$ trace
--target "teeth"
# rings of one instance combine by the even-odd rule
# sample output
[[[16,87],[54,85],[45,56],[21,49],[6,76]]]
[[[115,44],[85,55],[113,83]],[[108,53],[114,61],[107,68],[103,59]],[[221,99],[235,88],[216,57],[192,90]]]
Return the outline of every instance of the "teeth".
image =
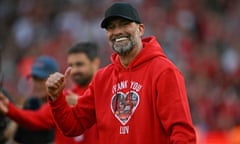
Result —
[[[123,38],[117,38],[115,41],[117,42],[128,39],[125,37],[121,37]]]

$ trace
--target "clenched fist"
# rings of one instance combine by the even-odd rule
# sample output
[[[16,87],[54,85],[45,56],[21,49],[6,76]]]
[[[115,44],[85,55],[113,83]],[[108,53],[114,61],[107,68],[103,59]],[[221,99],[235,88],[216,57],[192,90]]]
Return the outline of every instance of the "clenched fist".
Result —
[[[46,85],[47,91],[49,95],[53,101],[57,99],[64,88],[66,83],[66,81],[68,78],[71,72],[71,67],[68,67],[65,72],[64,74],[57,72],[54,73],[50,75],[46,81]]]

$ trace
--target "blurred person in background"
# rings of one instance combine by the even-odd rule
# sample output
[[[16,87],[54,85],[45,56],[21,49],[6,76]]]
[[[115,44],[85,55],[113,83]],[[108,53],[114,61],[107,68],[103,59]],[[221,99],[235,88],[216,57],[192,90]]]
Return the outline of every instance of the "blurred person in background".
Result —
[[[67,137],[62,134],[56,126],[52,117],[52,114],[49,106],[46,102],[38,111],[30,111],[22,110],[17,108],[12,104],[8,102],[8,100],[1,95],[1,99],[0,103],[1,105],[0,110],[4,113],[9,117],[14,120],[20,125],[28,128],[34,130],[55,129],[55,133],[54,144],[93,144],[96,139],[96,132],[95,127],[87,131],[82,135],[75,137]],[[82,42],[84,43],[79,43],[69,49],[67,59],[69,67],[70,66],[73,68],[72,79],[74,83],[74,87],[70,90],[65,91],[67,103],[71,106],[76,104],[77,96],[83,93],[87,87],[93,76],[97,70],[99,66],[100,62],[98,56],[98,47],[96,43],[86,42]],[[17,131],[18,135],[25,134]],[[37,103],[33,99],[32,103]],[[43,91],[46,92],[46,90]],[[77,94],[74,93],[79,93]],[[16,140],[16,135],[15,138]]]
[[[66,100],[70,106],[75,106],[80,96],[84,93],[95,74],[100,66],[100,60],[98,54],[99,48],[97,44],[98,43],[90,42],[82,42],[77,44],[68,50],[67,62],[70,67],[72,67],[71,78],[73,82],[73,86],[70,86],[72,90],[65,90],[65,96]],[[96,144],[97,139],[97,135],[96,124],[79,136],[72,138],[73,142],[71,143],[76,144]],[[69,143],[71,139],[67,140],[66,138],[65,143]],[[61,134],[64,138],[63,134]],[[61,140],[64,141],[64,139]]]
[[[32,65],[31,69],[31,73],[29,76],[30,80],[31,78],[32,89],[30,97],[28,97],[24,103],[23,108],[23,110],[16,108],[13,104],[11,109],[11,107],[4,107],[6,108],[10,111],[8,116],[19,124],[13,137],[13,138],[16,143],[33,144],[31,143],[40,144],[45,144],[52,143],[54,140],[54,132],[53,128],[47,129],[38,130],[32,129],[32,127],[31,123],[26,121],[24,123],[24,119],[28,119],[27,117],[35,118],[39,118],[37,114],[43,111],[47,101],[47,94],[46,89],[42,86],[45,82],[47,77],[52,73],[59,70],[58,65],[55,59],[49,56],[44,55],[35,59],[34,63]],[[37,115],[35,117],[30,114],[31,113],[35,114]],[[50,118],[51,120],[51,116],[50,114]]]
[[[137,11],[130,3],[121,3],[115,2],[106,11],[101,25],[106,31],[108,41],[114,52],[111,57],[112,63],[103,68],[97,72],[93,80],[83,95],[79,97],[77,105],[73,107],[69,107],[66,103],[63,90],[65,86],[66,82],[72,71],[71,67],[67,68],[64,74],[57,72],[50,75],[46,82],[46,86],[49,93],[49,103],[56,123],[63,133],[68,136],[75,136],[80,134],[96,123],[99,139],[96,143],[101,144],[133,143],[136,144],[174,144],[196,144],[196,135],[194,125],[193,127],[183,76],[176,66],[168,59],[154,36],[142,38],[144,31],[144,25],[141,21]]]

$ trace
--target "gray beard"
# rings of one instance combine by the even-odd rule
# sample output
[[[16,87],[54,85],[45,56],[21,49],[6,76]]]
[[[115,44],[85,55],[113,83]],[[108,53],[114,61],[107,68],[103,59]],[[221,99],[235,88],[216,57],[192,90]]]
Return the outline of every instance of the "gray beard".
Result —
[[[132,40],[131,40],[125,45],[116,45],[113,43],[112,47],[115,52],[121,56],[125,56],[126,55],[130,52],[131,52],[134,46],[134,44]]]

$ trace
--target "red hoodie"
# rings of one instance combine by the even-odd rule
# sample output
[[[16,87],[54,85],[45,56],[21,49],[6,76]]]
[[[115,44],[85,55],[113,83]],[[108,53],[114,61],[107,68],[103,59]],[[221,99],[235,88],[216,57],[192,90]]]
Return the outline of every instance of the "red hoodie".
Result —
[[[129,65],[125,69],[120,63],[119,56],[116,54],[111,55],[112,63],[104,68],[99,70],[89,87],[85,92],[83,96],[79,98],[78,103],[75,107],[69,108],[62,95],[56,101],[50,101],[54,118],[57,124],[66,135],[73,136],[79,135],[86,129],[95,123],[97,124],[98,136],[99,140],[97,144],[180,144],[196,144],[196,134],[192,122],[187,98],[183,76],[173,63],[169,61],[164,54],[162,49],[154,37],[149,37],[142,40],[143,44],[143,49]]]
[[[58,128],[57,128],[52,115],[51,110],[51,109],[48,103],[42,105],[41,108],[36,111],[30,110],[25,110],[16,108],[13,104],[9,103],[9,110],[7,114],[11,119],[15,121],[20,125],[26,128],[33,130],[39,130],[55,128],[55,135],[54,144],[96,144],[96,126],[94,126],[90,129],[86,131],[85,132],[84,134],[76,137],[68,137],[64,136]],[[76,86],[72,91],[80,95],[85,91],[85,88],[81,88]]]

